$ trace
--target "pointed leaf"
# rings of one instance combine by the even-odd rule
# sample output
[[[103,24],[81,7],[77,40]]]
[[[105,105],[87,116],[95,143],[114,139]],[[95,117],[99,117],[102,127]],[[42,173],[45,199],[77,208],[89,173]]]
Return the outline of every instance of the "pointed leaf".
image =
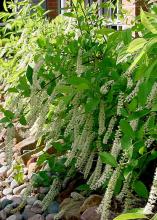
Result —
[[[106,152],[102,152],[99,154],[102,161],[102,162],[110,165],[114,167],[118,167],[116,166],[118,165],[116,160],[114,157],[114,155],[113,157],[110,153]]]

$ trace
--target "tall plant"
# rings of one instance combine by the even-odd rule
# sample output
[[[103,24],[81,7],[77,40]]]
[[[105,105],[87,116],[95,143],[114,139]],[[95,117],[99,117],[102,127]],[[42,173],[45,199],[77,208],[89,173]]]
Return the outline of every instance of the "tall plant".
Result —
[[[64,16],[59,16],[50,23],[41,16],[30,13],[24,13],[24,21],[20,14],[26,11],[28,4],[19,11],[19,16],[11,20],[6,20],[13,29],[13,33],[7,31],[5,37],[9,36],[8,42],[2,47],[4,51],[1,57],[2,66],[0,70],[2,74],[2,81],[9,86],[5,93],[11,98],[0,110],[5,114],[0,123],[7,123],[9,136],[12,126],[18,117],[20,123],[29,125],[38,140],[42,138],[45,143],[45,151],[53,146],[62,157],[45,153],[39,157],[38,165],[47,161],[53,173],[51,189],[43,201],[43,210],[47,209],[49,202],[55,198],[61,188],[61,184],[67,176],[76,170],[82,172],[91,190],[96,190],[103,186],[105,194],[98,211],[101,212],[101,220],[108,220],[110,213],[112,198],[116,196],[120,201],[124,201],[124,212],[128,211],[132,206],[132,201],[135,193],[146,200],[149,194],[146,186],[140,179],[149,163],[157,157],[155,146],[156,140],[156,78],[154,72],[156,65],[156,8],[154,7],[151,13],[141,12],[142,25],[139,20],[137,25],[132,29],[116,31],[108,28],[109,21],[98,15],[99,8],[97,4],[85,8],[83,1],[73,1],[71,11],[66,12]],[[149,199],[145,209],[146,214],[152,213],[156,198],[156,178],[155,176]],[[132,41],[132,33],[139,30],[142,37]],[[20,101],[18,105],[13,105],[15,101],[12,92],[16,93]],[[20,47],[9,47],[14,43]],[[35,9],[30,6],[29,12]],[[30,55],[26,62],[26,55]],[[103,8],[109,5],[103,4]],[[69,171],[65,176],[65,170]],[[26,24],[25,18],[29,19]],[[19,20],[22,25],[18,26]],[[6,150],[10,149],[8,144]],[[141,218],[145,216],[142,213]]]

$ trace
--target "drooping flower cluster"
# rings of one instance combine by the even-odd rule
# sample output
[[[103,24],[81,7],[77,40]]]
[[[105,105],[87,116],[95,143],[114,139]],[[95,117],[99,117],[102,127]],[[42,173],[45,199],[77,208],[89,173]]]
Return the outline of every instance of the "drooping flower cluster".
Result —
[[[52,200],[53,202],[54,198],[58,195],[60,188],[60,183],[58,178],[55,178],[53,181],[53,182],[49,191],[42,201],[42,208],[44,212],[48,207]]]
[[[120,142],[121,132],[119,127],[116,132],[115,137],[111,150],[111,155],[115,157],[113,158],[116,158],[116,160],[118,156],[121,149],[121,144]],[[112,167],[111,167],[108,163],[105,167],[103,172],[100,178],[97,182],[96,184],[96,188],[97,188],[101,187],[104,182],[109,178],[110,178],[111,175],[113,171]]]
[[[152,104],[154,99],[157,95],[157,83],[155,82],[148,97],[147,100],[146,106],[148,109],[152,107]]]
[[[153,212],[153,210],[157,202],[157,167],[155,172],[153,181],[149,196],[148,201],[144,209],[144,213],[147,214],[152,214]]]
[[[124,100],[124,93],[122,92],[121,91],[118,97],[117,111],[117,115],[120,116],[121,114],[121,109],[123,108]]]
[[[129,95],[125,98],[125,102],[130,102],[138,93],[140,86],[143,81],[141,80],[137,81],[137,82],[135,87]]]
[[[113,85],[114,81],[115,80],[111,80],[107,82],[100,88],[100,93],[104,95],[106,95],[109,91],[110,87]]]
[[[108,186],[103,199],[98,209],[98,212],[102,213],[101,214],[101,220],[108,220],[110,212],[111,202],[113,195],[116,184],[121,172],[121,168],[120,166],[116,168],[113,173],[109,181]]]
[[[7,164],[10,166],[12,165],[13,155],[14,141],[15,133],[15,129],[13,125],[8,127],[7,128],[7,134],[5,144],[5,152]]]
[[[103,144],[107,144],[108,141],[112,133],[114,127],[116,123],[116,119],[117,120],[115,116],[113,116],[110,121],[108,127],[108,128],[104,136],[103,140]]]
[[[105,130],[105,110],[104,101],[102,101],[100,102],[99,111],[99,117],[98,121],[99,119],[99,124],[98,135],[101,135],[99,136],[103,135],[103,134]]]

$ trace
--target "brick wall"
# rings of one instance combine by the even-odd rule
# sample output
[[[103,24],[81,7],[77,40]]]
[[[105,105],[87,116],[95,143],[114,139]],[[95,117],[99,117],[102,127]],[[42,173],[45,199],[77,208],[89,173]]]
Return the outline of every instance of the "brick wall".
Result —
[[[144,4],[144,0],[122,0],[122,6],[124,10],[125,8],[128,12],[128,14],[126,20],[127,23],[131,23],[130,22],[135,16],[139,15],[141,5],[144,9],[146,9],[146,5]],[[53,17],[57,16],[57,15],[59,11],[59,0],[47,0],[47,9],[51,10],[51,11],[49,15],[51,16],[49,17]]]
[[[49,15],[52,19],[53,18],[57,16],[59,11],[58,9],[59,9],[58,1],[59,2],[58,0],[47,0],[47,4],[46,2],[47,6],[47,9],[52,11],[49,13]]]

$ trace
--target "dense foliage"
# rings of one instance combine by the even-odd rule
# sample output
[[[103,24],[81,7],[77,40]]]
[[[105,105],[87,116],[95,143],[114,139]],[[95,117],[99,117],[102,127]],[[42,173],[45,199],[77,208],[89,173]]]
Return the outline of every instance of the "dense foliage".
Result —
[[[67,178],[75,176],[76,172],[81,172],[87,182],[78,188],[87,192],[103,189],[105,193],[101,204],[98,210],[101,214],[101,220],[108,220],[111,208],[111,202],[113,197],[122,203],[123,212],[126,213],[133,208],[138,207],[141,196],[146,204],[144,210],[139,210],[134,214],[123,214],[122,219],[142,218],[146,214],[153,214],[157,199],[157,171],[154,165],[157,157],[156,142],[157,137],[156,132],[157,91],[156,74],[157,61],[156,57],[157,45],[157,8],[155,3],[150,12],[141,11],[141,16],[137,20],[134,27],[124,30],[117,31],[107,27],[111,25],[107,17],[98,16],[99,9],[97,4],[84,8],[82,1],[73,1],[71,10],[49,22],[46,17],[40,5],[32,6],[26,0],[16,5],[11,2],[12,12],[5,12],[0,14],[6,24],[0,31],[1,35],[0,74],[0,79],[2,86],[2,92],[6,100],[1,109],[4,115],[0,122],[2,126],[6,126],[8,134],[6,146],[6,153],[9,164],[11,160],[15,124],[20,123],[24,126],[28,126],[30,133],[34,135],[38,141],[36,148],[43,142],[45,146],[38,159],[38,165],[43,167],[38,174],[34,175],[33,184],[40,185],[45,180],[46,185],[52,184],[51,189],[43,200],[43,209],[46,209],[50,201],[56,197]],[[143,180],[150,165],[152,170],[149,183]],[[48,153],[52,146],[56,150],[52,153]],[[51,171],[51,179],[47,174],[47,169]],[[108,2],[100,6],[108,8]],[[56,219],[62,217],[60,212]],[[32,182],[27,192],[31,190]]]

